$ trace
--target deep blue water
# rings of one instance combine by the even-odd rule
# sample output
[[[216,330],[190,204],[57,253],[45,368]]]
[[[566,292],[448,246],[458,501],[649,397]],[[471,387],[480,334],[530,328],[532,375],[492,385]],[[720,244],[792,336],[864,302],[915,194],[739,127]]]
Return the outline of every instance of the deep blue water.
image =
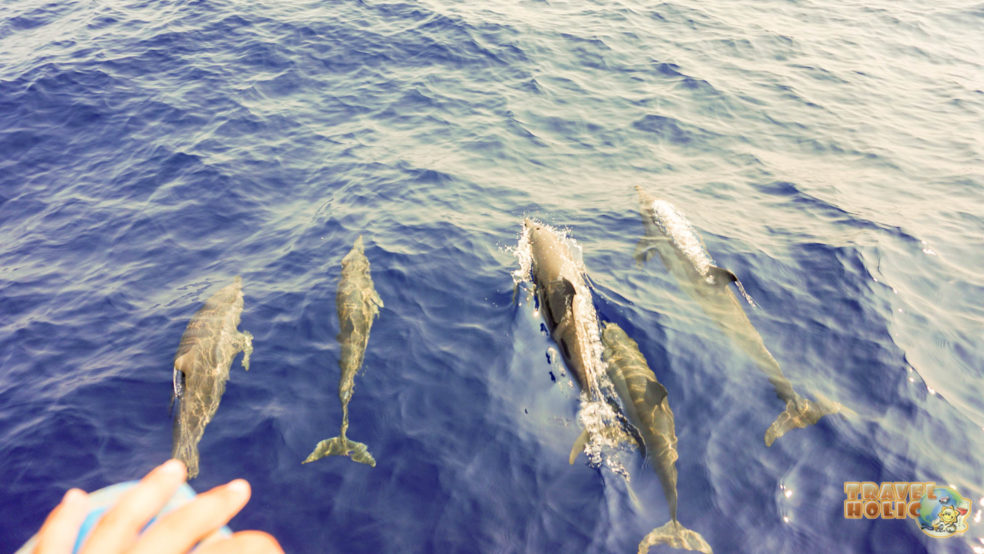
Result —
[[[256,335],[251,372],[234,365],[222,403],[201,444],[200,491],[241,475],[253,483],[253,499],[231,527],[269,530],[291,552],[633,552],[643,535],[669,518],[658,479],[637,453],[614,453],[633,475],[629,484],[610,471],[566,462],[577,428],[577,388],[555,360],[524,284],[513,303],[514,249],[525,214],[563,228],[580,244],[600,316],[627,328],[668,390],[679,439],[680,520],[724,552],[984,552],[981,513],[961,537],[937,541],[922,534],[912,521],[845,521],[842,482],[931,480],[949,484],[984,505],[984,247],[984,4],[974,2],[768,0],[761,2],[454,2],[6,1],[0,7],[0,551],[12,551],[31,535],[68,486],[92,489],[140,476],[171,453],[171,363],[184,327],[204,300],[238,274],[245,280],[242,328]],[[733,347],[656,261],[637,268],[631,254],[642,232],[633,185],[673,202],[688,215],[719,265],[735,270],[759,305],[749,316],[797,389],[838,400],[858,415],[828,417],[765,448],[761,435],[782,406],[757,368]],[[377,290],[385,302],[356,382],[349,437],[366,442],[379,463],[372,469],[338,457],[300,465],[317,441],[337,434],[339,422],[335,294],[342,256],[363,233]]]

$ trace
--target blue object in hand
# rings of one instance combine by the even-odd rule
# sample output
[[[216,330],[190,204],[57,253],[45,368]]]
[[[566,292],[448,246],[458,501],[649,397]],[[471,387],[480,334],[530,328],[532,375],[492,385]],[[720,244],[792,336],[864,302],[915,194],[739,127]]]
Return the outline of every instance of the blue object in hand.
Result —
[[[72,553],[78,553],[84,541],[106,511],[116,503],[121,495],[139,482],[134,480],[108,486],[88,494],[90,509],[80,528]],[[155,522],[160,516],[181,506],[195,497],[196,493],[190,485],[184,482],[163,508],[144,526],[144,530]],[[31,552],[36,545],[38,537],[34,536],[23,545],[15,554],[26,554]],[[220,536],[229,536],[233,533],[226,525],[215,532]]]

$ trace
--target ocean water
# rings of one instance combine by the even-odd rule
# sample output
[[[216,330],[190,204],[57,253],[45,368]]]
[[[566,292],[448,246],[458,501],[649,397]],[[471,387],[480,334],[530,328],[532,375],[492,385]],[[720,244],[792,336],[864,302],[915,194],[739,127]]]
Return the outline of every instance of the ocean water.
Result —
[[[171,363],[185,325],[204,300],[238,274],[245,280],[242,326],[256,337],[250,372],[235,362],[223,401],[202,442],[198,491],[241,476],[253,483],[253,500],[229,525],[270,531],[289,552],[633,552],[643,535],[669,518],[658,479],[636,451],[611,452],[631,478],[566,457],[578,433],[578,390],[543,331],[526,283],[514,294],[515,252],[524,215],[567,230],[580,247],[598,315],[627,329],[668,391],[679,439],[680,522],[702,534],[717,552],[984,552],[984,374],[984,3],[778,0],[726,2],[554,1],[457,2],[3,1],[0,7],[0,551],[12,551],[32,534],[67,487],[97,488],[140,476],[171,453]],[[700,233],[715,262],[736,272],[758,305],[749,316],[799,392],[830,397],[856,412],[791,432],[766,449],[762,433],[783,407],[763,376],[678,287],[657,259],[638,267],[631,256],[642,231],[634,185],[677,205]],[[315,443],[339,431],[337,322],[334,301],[341,259],[361,233],[384,307],[375,323],[352,400],[350,438],[368,443],[375,469],[337,457],[300,465]],[[843,481],[919,481],[949,483],[974,500],[974,517],[963,536],[933,540],[908,521],[843,519]]]

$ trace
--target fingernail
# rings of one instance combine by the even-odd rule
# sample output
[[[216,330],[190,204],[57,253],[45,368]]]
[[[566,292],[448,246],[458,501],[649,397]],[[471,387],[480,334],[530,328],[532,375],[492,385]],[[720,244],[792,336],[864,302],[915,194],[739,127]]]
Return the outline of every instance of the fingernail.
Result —
[[[76,488],[72,488],[67,491],[63,497],[62,503],[68,505],[77,504],[85,500],[86,496],[87,496],[85,492],[80,489]]]
[[[244,497],[249,496],[251,491],[249,483],[243,479],[237,479],[228,483],[227,486],[229,490],[238,496],[242,496]]]
[[[186,471],[185,465],[182,461],[175,459],[171,459],[160,466],[160,470],[167,474],[176,476],[180,475],[183,476]]]

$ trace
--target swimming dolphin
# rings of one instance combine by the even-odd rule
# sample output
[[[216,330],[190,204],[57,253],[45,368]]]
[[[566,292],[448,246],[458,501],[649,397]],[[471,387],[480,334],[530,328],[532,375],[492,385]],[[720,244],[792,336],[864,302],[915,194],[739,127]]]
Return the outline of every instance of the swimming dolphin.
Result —
[[[792,428],[802,428],[815,423],[823,416],[840,411],[840,405],[818,396],[816,401],[810,401],[795,392],[790,382],[784,375],[779,364],[767,349],[729,285],[733,283],[751,305],[752,301],[735,275],[729,270],[714,266],[702,241],[687,219],[669,202],[656,199],[637,186],[640,200],[640,208],[646,235],[636,247],[636,259],[641,263],[648,260],[656,253],[684,291],[689,294],[739,348],[746,353],[767,376],[778,397],[786,403],[786,407],[766,431],[764,439],[767,447]]]
[[[558,344],[563,358],[589,403],[596,403],[601,408],[594,413],[598,419],[585,428],[570,451],[569,462],[573,463],[577,456],[595,436],[600,436],[600,443],[617,441],[622,432],[622,422],[617,411],[609,407],[615,402],[603,393],[599,380],[605,374],[599,337],[600,327],[590,291],[584,279],[582,266],[576,261],[561,234],[549,226],[525,218],[524,223],[524,235],[528,237],[531,254],[531,271],[543,315],[552,339]]]
[[[686,528],[677,521],[677,471],[675,465],[678,455],[673,413],[669,405],[667,391],[658,381],[638,348],[638,344],[623,331],[616,323],[605,323],[602,335],[605,361],[609,378],[613,384],[629,420],[637,429],[642,439],[646,460],[658,474],[670,512],[670,521],[649,533],[639,544],[638,553],[643,554],[652,546],[662,544],[707,553],[711,553],[711,547],[699,533]]]
[[[588,391],[590,395],[599,396],[593,374],[599,370],[591,356],[590,334],[597,334],[598,322],[593,310],[586,314],[582,314],[575,310],[574,301],[577,294],[590,296],[590,292],[567,246],[555,230],[526,218],[523,225],[528,229],[532,255],[532,273],[543,314],[552,338],[561,348],[562,356],[582,390]]]
[[[181,400],[179,410],[173,426],[173,457],[180,459],[186,464],[189,478],[197,476],[199,469],[199,454],[197,446],[203,436],[206,425],[210,422],[217,410],[228,379],[232,362],[239,352],[244,352],[242,366],[248,371],[250,356],[253,350],[251,333],[237,331],[243,306],[242,278],[237,276],[232,283],[216,292],[191,318],[181,338],[173,365],[173,387],[172,406],[175,399]]]
[[[341,260],[342,272],[336,295],[336,307],[341,329],[336,338],[342,346],[339,364],[341,371],[338,393],[342,405],[343,417],[339,436],[320,441],[309,456],[301,463],[308,463],[330,455],[347,455],[354,461],[374,467],[376,462],[365,444],[350,440],[346,436],[349,423],[348,414],[348,405],[353,393],[355,377],[362,365],[372,323],[384,304],[374,288],[370,273],[370,264],[364,253],[363,240],[360,234],[349,253]]]

